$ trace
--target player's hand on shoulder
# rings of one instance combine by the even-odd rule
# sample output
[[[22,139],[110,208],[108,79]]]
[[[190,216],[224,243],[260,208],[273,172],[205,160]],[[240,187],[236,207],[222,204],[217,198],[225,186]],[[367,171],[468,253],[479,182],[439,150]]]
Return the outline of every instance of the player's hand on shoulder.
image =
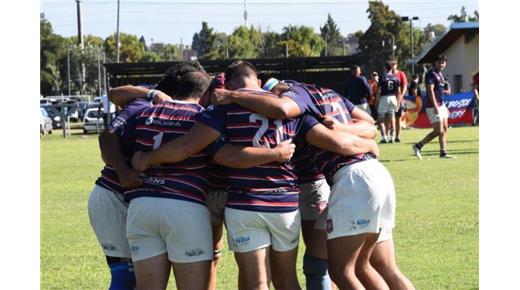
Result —
[[[137,171],[143,172],[144,171],[149,168],[150,165],[149,165],[147,153],[145,152],[139,151],[135,153],[134,154],[131,160],[132,167]]]
[[[224,105],[232,103],[231,91],[224,89],[215,89],[212,94],[211,97],[211,102],[215,105]]]
[[[337,126],[341,123],[338,120],[333,117],[327,116],[326,115],[322,121],[323,125],[327,127],[328,129],[333,130],[338,127]]]
[[[374,154],[378,159],[380,155],[380,150],[378,145],[376,141],[374,140],[370,140],[371,144],[370,148],[371,148],[370,152]]]
[[[277,145],[274,149],[278,151],[278,162],[284,162],[289,161],[292,157],[294,153],[295,149],[295,145],[296,144],[292,143],[292,138],[288,140],[284,141]]]
[[[156,91],[158,92],[154,95],[153,102],[153,104],[158,104],[166,101],[170,101],[173,99],[170,96],[160,91]]]

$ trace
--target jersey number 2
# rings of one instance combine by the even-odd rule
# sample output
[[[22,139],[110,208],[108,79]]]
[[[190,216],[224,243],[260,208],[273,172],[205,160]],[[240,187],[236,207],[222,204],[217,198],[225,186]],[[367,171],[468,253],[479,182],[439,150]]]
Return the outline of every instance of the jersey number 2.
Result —
[[[266,141],[264,145],[260,144],[260,140],[267,131],[269,127],[269,119],[264,116],[254,113],[250,115],[249,121],[253,123],[257,121],[261,121],[261,125],[253,138],[252,143],[254,147],[269,147],[269,143]],[[282,143],[283,137],[283,122],[280,120],[273,120],[276,127],[276,134],[275,136],[276,140],[276,144]]]

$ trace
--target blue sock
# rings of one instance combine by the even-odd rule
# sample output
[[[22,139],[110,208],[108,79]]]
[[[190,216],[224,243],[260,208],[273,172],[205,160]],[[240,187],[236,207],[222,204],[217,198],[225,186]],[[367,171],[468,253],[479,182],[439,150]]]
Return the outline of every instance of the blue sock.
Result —
[[[135,280],[135,276],[132,262],[119,262],[117,263],[113,263],[109,265],[111,273],[111,282],[109,290],[133,290],[136,284]]]
[[[306,279],[307,290],[332,290],[330,278],[327,272],[328,266],[327,260],[318,258],[305,254],[303,260],[303,269]]]

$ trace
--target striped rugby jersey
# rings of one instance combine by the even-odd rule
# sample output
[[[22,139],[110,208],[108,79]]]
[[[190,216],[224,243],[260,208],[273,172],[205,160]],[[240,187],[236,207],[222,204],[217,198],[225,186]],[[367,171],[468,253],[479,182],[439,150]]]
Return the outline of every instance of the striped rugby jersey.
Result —
[[[208,183],[207,178],[208,161],[222,145],[221,141],[216,143],[180,162],[164,164],[151,167],[145,171],[146,177],[144,183],[138,188],[126,191],[124,195],[126,201],[141,197],[153,197],[170,198],[204,204],[206,197]],[[195,123],[195,116],[205,109],[197,104],[174,100],[155,105],[145,110],[135,119],[134,130],[134,151],[149,151],[159,148],[163,144],[185,134]]]
[[[294,165],[296,174],[298,178],[298,184],[302,184],[317,181],[325,178],[323,174],[319,171],[316,165],[313,161],[311,157],[311,149],[310,145],[306,142],[298,142],[292,161]]]
[[[352,121],[351,113],[355,107],[351,102],[345,99],[339,94],[332,90],[327,88],[323,88],[317,85],[291,82],[291,88],[282,95],[292,99],[297,103],[300,108],[302,114],[306,114],[310,115],[303,122],[301,134],[306,134],[310,129],[321,121],[324,116],[331,116],[343,123],[348,123]],[[338,169],[345,165],[351,164],[376,157],[371,153],[348,156],[344,156],[321,149],[311,145],[311,156],[317,166],[318,170],[324,174],[330,184],[332,184],[333,176]]]
[[[151,103],[149,101],[142,99],[137,99],[126,106],[111,122],[107,129],[112,133],[116,133],[121,137],[122,150],[123,156],[129,159],[132,155],[133,130],[127,130],[128,124],[134,118],[145,109],[151,107]],[[115,170],[107,164],[101,171],[101,176],[96,180],[96,184],[115,193],[122,194],[127,190],[121,186],[118,176]]]
[[[268,212],[290,212],[298,209],[298,195],[299,191],[293,165],[290,161],[283,163],[273,163],[246,169],[229,168],[229,189],[227,207],[244,210]],[[226,136],[228,142],[234,145],[243,146],[268,147],[273,148],[280,142],[290,139],[295,140],[301,123],[301,119],[287,120],[278,120],[270,119],[236,104],[229,104],[210,108],[198,118],[199,122],[208,126]],[[258,90],[253,92],[265,95],[265,97],[277,97],[267,92]]]

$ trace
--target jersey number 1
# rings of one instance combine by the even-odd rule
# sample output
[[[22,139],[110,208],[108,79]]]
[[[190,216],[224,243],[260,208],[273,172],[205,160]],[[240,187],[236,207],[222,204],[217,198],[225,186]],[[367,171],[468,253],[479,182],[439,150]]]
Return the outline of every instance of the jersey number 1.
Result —
[[[254,113],[250,115],[249,121],[253,123],[257,121],[261,121],[261,125],[253,138],[252,143],[254,147],[265,147],[269,148],[269,143],[265,141],[265,145],[260,144],[260,140],[267,131],[269,127],[269,119],[264,116]],[[280,120],[273,120],[276,127],[276,134],[275,136],[276,140],[276,144],[282,143],[283,137],[283,122]]]

